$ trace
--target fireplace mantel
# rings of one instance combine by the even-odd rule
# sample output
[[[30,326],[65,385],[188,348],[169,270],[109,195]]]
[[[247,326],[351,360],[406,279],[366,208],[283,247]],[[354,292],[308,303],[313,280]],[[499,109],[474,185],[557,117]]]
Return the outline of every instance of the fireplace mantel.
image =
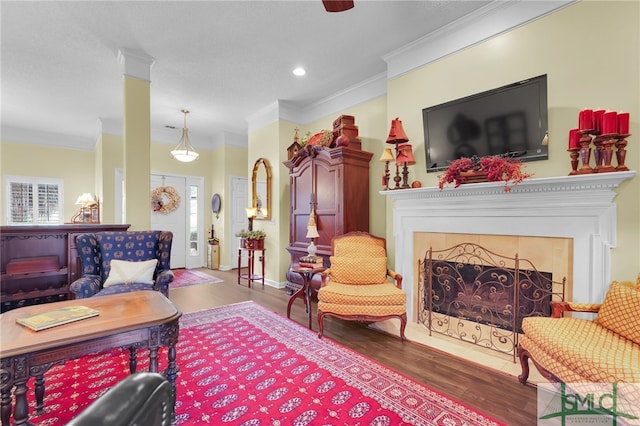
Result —
[[[610,279],[610,249],[616,246],[616,205],[613,201],[616,195],[615,189],[624,181],[632,178],[636,175],[635,171],[528,179],[515,186],[508,192],[504,192],[504,183],[490,182],[463,185],[457,188],[450,186],[441,190],[436,187],[379,191],[393,200],[393,230],[395,242],[395,270],[403,275],[408,298],[407,312],[410,319],[416,320],[415,310],[417,293],[416,272],[417,259],[422,258],[425,253],[413,253],[413,233],[427,232],[558,237],[572,238],[574,242],[573,277],[573,300],[583,302],[597,302],[602,300]]]

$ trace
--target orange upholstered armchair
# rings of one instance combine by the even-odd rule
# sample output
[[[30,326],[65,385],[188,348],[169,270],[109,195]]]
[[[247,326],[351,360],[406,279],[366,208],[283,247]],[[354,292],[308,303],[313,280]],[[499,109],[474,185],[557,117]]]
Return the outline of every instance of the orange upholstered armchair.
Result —
[[[323,321],[325,316],[331,316],[346,320],[373,322],[394,318],[399,318],[401,322],[400,334],[402,340],[406,340],[404,334],[407,320],[406,309],[406,294],[402,289],[402,276],[387,268],[386,240],[364,232],[352,232],[334,238],[332,242],[332,255],[330,259],[331,266],[323,274],[322,285],[318,293],[318,306],[319,338],[323,333]],[[391,277],[395,282],[389,281],[386,277]]]

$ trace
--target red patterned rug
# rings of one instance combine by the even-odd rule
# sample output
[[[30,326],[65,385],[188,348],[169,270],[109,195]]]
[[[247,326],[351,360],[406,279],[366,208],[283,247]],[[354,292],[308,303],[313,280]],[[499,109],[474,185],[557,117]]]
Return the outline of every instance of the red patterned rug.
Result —
[[[212,424],[253,425],[493,425],[501,424],[484,415],[327,338],[319,339],[316,333],[253,302],[238,303],[182,316],[177,358],[180,370],[177,381],[176,425]],[[63,366],[54,366],[46,375],[45,414],[30,418],[37,425],[56,425],[65,423],[128,373],[128,350],[116,350],[70,361]],[[138,358],[139,372],[149,367],[146,353],[139,353]],[[33,383],[29,383],[30,407],[34,413]],[[166,367],[166,349],[160,358],[162,368]]]
[[[197,270],[181,269],[173,269],[174,277],[174,281],[170,284],[170,288],[177,288],[186,287],[194,285],[203,284],[218,283],[223,282],[223,280],[208,274]]]

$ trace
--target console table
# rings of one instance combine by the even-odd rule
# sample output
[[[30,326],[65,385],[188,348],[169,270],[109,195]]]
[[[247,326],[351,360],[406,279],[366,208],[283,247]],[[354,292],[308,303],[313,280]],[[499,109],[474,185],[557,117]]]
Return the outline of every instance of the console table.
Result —
[[[172,302],[158,291],[138,291],[113,295],[24,307],[0,315],[0,340],[2,344],[0,351],[0,371],[2,378],[0,410],[2,425],[10,425],[12,390],[15,401],[13,416],[15,426],[28,424],[29,410],[27,402],[27,383],[30,377],[35,377],[36,410],[41,411],[44,406],[44,376],[51,366],[79,356],[126,346],[130,351],[130,372],[136,372],[136,349],[149,348],[149,370],[156,373],[158,369],[158,349],[162,346],[168,346],[168,364],[164,373],[171,384],[174,404],[175,400],[175,381],[178,371],[175,346],[178,340],[180,312]],[[66,306],[79,304],[98,310],[100,315],[36,332],[15,322],[16,318],[39,314]]]
[[[105,231],[126,231],[130,225],[126,224],[70,224],[54,226],[0,226],[0,285],[1,313],[22,306],[70,299],[69,285],[80,276],[80,264],[76,247],[75,239],[78,234]]]

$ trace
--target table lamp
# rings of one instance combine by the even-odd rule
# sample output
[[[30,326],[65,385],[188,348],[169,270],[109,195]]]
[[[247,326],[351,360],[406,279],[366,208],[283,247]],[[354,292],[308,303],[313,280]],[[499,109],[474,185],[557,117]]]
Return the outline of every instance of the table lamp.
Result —
[[[391,127],[386,143],[393,144],[395,145],[396,155],[397,160],[399,147],[398,145],[409,141],[409,140],[403,128],[401,120],[399,118],[395,118],[391,123]],[[402,179],[400,176],[399,167],[401,163],[396,162],[396,173],[394,179],[395,185],[394,189],[400,189],[400,182]]]
[[[379,161],[385,163],[385,168],[382,180],[382,185],[385,190],[389,190],[389,184],[390,176],[389,167],[389,163],[394,160],[394,157],[391,148],[386,148],[380,157]]]
[[[248,229],[249,231],[253,231],[253,221],[255,218],[257,213],[256,208],[245,208],[247,215],[249,224],[248,225]]]
[[[409,144],[403,144],[398,146],[398,153],[396,157],[396,167],[402,165],[403,169],[402,174],[403,185],[400,187],[403,189],[409,188],[411,187],[408,182],[408,166],[416,164],[413,154],[412,150],[412,146]]]
[[[307,226],[307,231],[306,238],[310,238],[310,243],[307,249],[308,256],[304,258],[304,260],[313,263],[316,261],[316,254],[317,248],[314,243],[314,238],[320,237],[319,236],[315,219],[315,212],[312,208]]]

